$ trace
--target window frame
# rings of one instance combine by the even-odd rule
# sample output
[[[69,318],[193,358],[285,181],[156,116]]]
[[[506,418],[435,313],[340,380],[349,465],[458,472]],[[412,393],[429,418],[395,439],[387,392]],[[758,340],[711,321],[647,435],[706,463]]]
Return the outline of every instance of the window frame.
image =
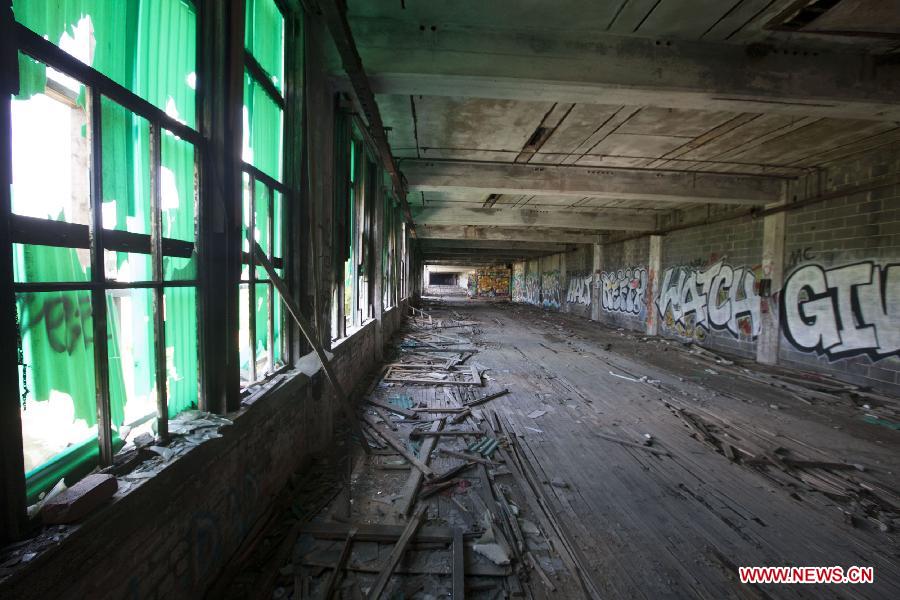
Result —
[[[84,225],[38,219],[9,213],[11,243],[31,244],[69,248],[87,248],[90,252],[91,276],[87,282],[12,282],[13,293],[90,291],[92,310],[93,355],[96,393],[99,458],[100,466],[112,465],[114,455],[109,370],[107,291],[120,289],[150,289],[153,293],[151,312],[154,334],[154,378],[157,391],[157,436],[161,443],[168,440],[168,391],[165,345],[164,295],[166,288],[189,287],[197,291],[198,335],[200,327],[200,191],[203,184],[201,167],[207,151],[206,141],[199,131],[171,117],[159,108],[90,66],[82,62],[20,23],[15,22],[17,50],[84,85],[90,135],[90,225]],[[104,228],[102,215],[103,195],[102,103],[104,98],[148,122],[150,137],[150,189],[151,233],[141,234]],[[194,148],[194,242],[162,237],[162,215],[160,182],[162,134],[165,130]],[[152,279],[148,281],[124,281],[106,280],[105,251],[150,254]],[[195,258],[199,273],[189,280],[165,280],[162,263],[166,257]],[[203,365],[199,346],[197,364],[198,406],[201,402]],[[194,99],[196,108],[200,107],[200,93]],[[201,14],[194,8],[198,24]],[[60,243],[67,239],[75,242]]]
[[[240,163],[241,177],[241,199],[245,191],[243,178],[247,177],[247,188],[249,192],[249,219],[247,225],[246,238],[242,237],[241,243],[247,241],[249,252],[241,251],[241,266],[248,265],[248,278],[238,277],[238,299],[240,303],[240,287],[248,285],[248,322],[247,341],[249,345],[249,380],[240,379],[242,392],[288,369],[291,362],[290,357],[289,328],[286,323],[284,311],[281,312],[280,334],[281,353],[284,364],[276,368],[274,362],[275,325],[277,312],[274,305],[281,300],[275,296],[277,292],[270,278],[258,279],[257,264],[253,250],[255,223],[255,204],[256,184],[261,183],[268,191],[268,227],[269,250],[266,256],[276,269],[281,269],[285,280],[289,282],[290,277],[285,266],[288,250],[291,246],[285,227],[290,206],[295,203],[295,196],[284,182],[285,174],[282,166],[281,181],[242,159]],[[287,145],[284,141],[284,134],[287,129],[287,114],[286,91],[291,78],[288,67],[288,40],[285,34],[282,61],[283,78],[280,91],[272,81],[272,77],[257,60],[248,46],[246,37],[242,35],[244,73],[260,86],[281,112],[282,143],[281,152],[282,165],[286,164]],[[267,285],[269,290],[267,343],[269,357],[266,371],[261,374],[257,372],[256,337],[256,285]],[[282,203],[281,227],[282,257],[274,256],[274,193],[281,193]],[[271,0],[281,15],[284,33],[288,31],[290,13],[278,0]],[[241,106],[246,103],[242,85]],[[251,0],[244,0],[244,14]],[[246,132],[241,131],[242,139]]]

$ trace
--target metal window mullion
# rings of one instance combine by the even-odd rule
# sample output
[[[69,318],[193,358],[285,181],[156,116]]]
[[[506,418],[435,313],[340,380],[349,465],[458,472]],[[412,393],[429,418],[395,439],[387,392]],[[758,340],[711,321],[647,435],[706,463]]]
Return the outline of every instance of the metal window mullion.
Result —
[[[153,290],[152,314],[154,333],[155,379],[157,391],[157,436],[160,441],[165,442],[169,439],[166,364],[163,271],[162,233],[161,196],[160,174],[161,168],[161,142],[160,127],[155,123],[150,123],[150,130],[151,237],[151,256],[154,285]]]
[[[275,351],[274,344],[275,320],[275,303],[273,283],[270,278],[268,285],[268,306],[267,308],[269,316],[268,329],[268,373],[274,372],[275,366],[275,362],[274,355]],[[268,221],[267,225],[268,229],[269,250],[268,257],[270,262],[274,263],[275,242],[274,237],[274,224],[275,220],[274,209],[274,196],[275,192],[273,188],[268,187]]]
[[[250,382],[256,382],[258,379],[256,357],[256,313],[255,309],[256,301],[256,295],[255,288],[256,284],[255,259],[254,247],[255,241],[255,206],[256,180],[253,175],[248,175],[249,187],[249,195],[248,199],[249,215],[247,234],[249,260],[248,291],[248,302],[249,306],[248,321],[249,325],[248,329],[250,364]]]
[[[90,291],[92,312],[93,349],[99,448],[101,464],[108,465],[112,463],[113,453],[108,354],[107,309],[104,285],[105,281],[102,211],[102,138],[101,95],[96,87],[88,87],[90,111],[91,154],[90,215],[91,220],[90,237],[91,280],[93,284]]]

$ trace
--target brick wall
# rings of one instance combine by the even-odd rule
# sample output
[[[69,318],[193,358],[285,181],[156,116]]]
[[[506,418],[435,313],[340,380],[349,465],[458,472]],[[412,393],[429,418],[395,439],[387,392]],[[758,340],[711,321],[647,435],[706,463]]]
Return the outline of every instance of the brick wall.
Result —
[[[641,331],[646,330],[647,311],[652,301],[648,292],[648,278],[649,238],[644,237],[605,245],[603,249],[598,286],[599,315],[600,321],[613,327]]]
[[[562,309],[566,312],[590,319],[591,309],[591,299],[593,248],[589,245],[579,245],[573,250],[562,255],[565,265],[565,272],[561,282],[561,288],[564,292],[562,299]]]
[[[787,213],[785,253],[785,293],[780,297],[782,314],[779,362],[806,370],[824,371],[852,382],[900,394],[900,360],[896,353],[900,348],[900,185],[896,184],[862,193],[842,196]],[[824,181],[822,192],[826,193],[873,179],[900,173],[900,144],[895,143],[873,153],[826,165],[818,181]],[[823,275],[835,302],[812,304],[805,293],[794,293],[801,281],[816,283]],[[824,308],[814,326],[806,327],[798,317],[800,305],[806,315],[817,305]],[[841,304],[841,289],[846,289],[849,303]],[[887,266],[895,264],[889,277]]]
[[[752,303],[756,295],[753,284],[759,277],[763,244],[763,221],[742,219],[737,221],[730,221],[673,232],[663,237],[662,252],[662,267],[654,300],[661,315],[660,334],[684,340],[693,340],[712,349],[724,351],[755,359],[759,320],[758,300],[755,307],[744,311],[744,317],[727,323],[717,322],[709,313],[714,300],[719,307],[742,306],[742,299]],[[660,299],[665,290],[667,274],[672,297],[684,297],[685,287],[690,288],[701,276],[719,272],[722,268],[728,270],[738,282],[732,282],[731,286],[721,286],[719,298],[711,299],[706,296],[707,289],[699,288],[691,311],[692,303],[673,302],[666,312],[660,308],[666,301]],[[712,218],[737,210],[726,206],[716,205],[706,209],[678,213],[683,220],[694,221],[707,215]],[[729,297],[732,292],[737,295],[733,298]]]

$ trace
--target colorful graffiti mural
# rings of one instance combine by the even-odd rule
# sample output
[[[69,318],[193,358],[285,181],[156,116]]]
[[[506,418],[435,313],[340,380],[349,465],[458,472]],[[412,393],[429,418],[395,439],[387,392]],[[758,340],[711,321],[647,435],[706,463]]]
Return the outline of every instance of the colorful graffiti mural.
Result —
[[[869,261],[828,268],[813,264],[805,265],[793,271],[784,283],[781,306],[781,326],[788,341],[798,349],[823,355],[831,361],[858,355],[868,355],[873,361],[900,354],[900,264],[878,265]]]
[[[589,273],[581,273],[579,274],[570,274],[566,299],[567,303],[574,304],[591,305],[591,291],[592,275]]]
[[[636,266],[609,272],[602,272],[600,276],[600,304],[602,309],[609,312],[615,312],[638,316],[645,311],[646,304],[645,299],[648,283],[648,275],[646,267]]]
[[[479,297],[508,297],[510,294],[510,273],[509,269],[504,268],[502,269],[480,269],[476,271],[477,287],[477,292]]]
[[[705,269],[701,270],[689,267],[672,267],[665,270],[656,303],[659,314],[663,316],[662,323],[669,329],[681,336],[702,339],[712,330],[726,331],[736,338],[755,338],[759,333],[761,325],[760,314],[760,299],[756,291],[756,273],[747,267],[734,267],[720,260]]]

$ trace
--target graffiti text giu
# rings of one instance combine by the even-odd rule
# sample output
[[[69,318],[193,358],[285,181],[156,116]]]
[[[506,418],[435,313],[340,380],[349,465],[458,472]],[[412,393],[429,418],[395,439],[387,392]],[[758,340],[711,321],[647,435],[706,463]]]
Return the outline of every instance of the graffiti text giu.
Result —
[[[791,273],[785,282],[781,307],[781,320],[785,337],[800,350],[817,352],[831,360],[862,354],[874,359],[900,353],[900,264],[876,265],[871,262],[862,262],[829,269],[814,264],[802,266]]]
[[[744,267],[733,267],[720,260],[704,270],[697,270],[680,267],[674,267],[665,270],[656,305],[661,316],[670,312],[673,323],[695,329],[708,329],[726,330],[736,337],[747,336],[756,338],[761,328],[760,313],[760,300],[755,290],[756,277],[753,271]]]

